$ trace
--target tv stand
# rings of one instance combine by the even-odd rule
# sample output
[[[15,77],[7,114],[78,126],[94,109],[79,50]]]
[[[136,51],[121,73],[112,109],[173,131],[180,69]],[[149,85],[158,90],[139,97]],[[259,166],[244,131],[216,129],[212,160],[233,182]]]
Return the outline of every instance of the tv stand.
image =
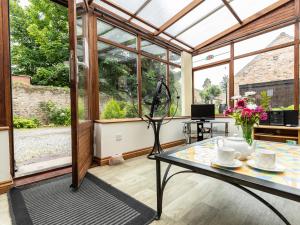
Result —
[[[257,140],[261,140],[279,142],[285,142],[288,140],[293,140],[297,142],[299,145],[300,141],[300,128],[299,126],[295,127],[279,126],[265,125],[254,126],[254,139]]]

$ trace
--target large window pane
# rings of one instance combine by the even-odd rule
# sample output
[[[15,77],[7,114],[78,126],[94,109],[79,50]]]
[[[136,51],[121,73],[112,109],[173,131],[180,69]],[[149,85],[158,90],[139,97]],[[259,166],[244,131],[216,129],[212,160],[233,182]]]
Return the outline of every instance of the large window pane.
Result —
[[[293,109],[294,99],[294,48],[293,46],[272,51],[253,56],[235,60],[235,85],[234,87],[235,95],[244,95],[248,91],[255,91],[256,93],[255,97],[258,104],[262,104],[267,101],[266,108],[268,104],[270,108],[277,109],[282,107],[285,108]]]
[[[229,66],[228,64],[197,71],[194,74],[194,104],[215,104],[215,110],[216,114],[221,114],[228,105],[228,91],[229,87],[228,82],[229,78],[228,73],[229,75]]]
[[[128,51],[100,42],[98,42],[99,77],[100,101],[100,107],[101,119],[130,118],[137,117],[137,72],[137,55]]]
[[[113,26],[100,20],[98,20],[97,23],[97,34],[102,37],[115,42],[131,48],[136,48],[137,43],[137,39],[136,35],[134,35],[123,30]]]
[[[173,115],[177,116],[181,116],[182,114],[182,93],[181,95],[182,87],[182,83],[181,68],[170,66],[170,89],[172,101],[170,112],[170,116],[174,116]],[[181,98],[177,99],[177,97],[178,96]],[[177,108],[177,112],[176,110]],[[176,111],[176,115],[175,113]]]
[[[142,103],[143,115],[148,115],[150,111],[153,95],[155,91],[158,79],[162,78],[166,79],[166,64],[160,62],[155,60],[149,59],[151,58],[142,57],[142,99],[143,97]],[[159,116],[165,113],[162,111],[160,112],[153,116]]]
[[[230,46],[224,46],[226,47],[219,48],[193,57],[193,67],[194,67],[207,64],[221,60],[230,58]]]
[[[181,55],[178,54],[171,51],[169,53],[169,61],[176,64],[180,65],[181,63]]]
[[[250,52],[265,48],[274,46],[294,41],[294,25],[291,25],[286,27],[269,32],[240,42],[235,43],[235,56]]]
[[[142,40],[141,43],[141,50],[145,52],[149,53],[157,57],[162,59],[166,59],[166,55],[167,53],[166,49],[159,46],[148,41],[144,40]]]

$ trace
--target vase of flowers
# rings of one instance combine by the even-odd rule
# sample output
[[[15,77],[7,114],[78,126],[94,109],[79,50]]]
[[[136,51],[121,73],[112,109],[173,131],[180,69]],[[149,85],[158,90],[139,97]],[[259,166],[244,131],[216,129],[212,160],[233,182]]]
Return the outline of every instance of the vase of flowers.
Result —
[[[260,119],[261,120],[267,120],[267,114],[263,108],[262,106],[257,106],[254,101],[255,100],[254,98],[255,92],[247,92],[246,91],[245,96],[235,96],[232,98],[235,102],[235,103],[234,107],[230,107],[226,110],[224,111],[224,115],[232,117],[235,121],[235,125],[240,126],[242,129],[243,137],[245,141],[250,145],[248,146],[252,146],[253,140],[253,129],[254,125],[259,124]]]

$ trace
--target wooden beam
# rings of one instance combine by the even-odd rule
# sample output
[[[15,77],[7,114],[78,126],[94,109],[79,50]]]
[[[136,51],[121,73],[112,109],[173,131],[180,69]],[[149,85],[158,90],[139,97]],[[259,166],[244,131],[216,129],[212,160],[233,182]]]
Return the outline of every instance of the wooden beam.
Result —
[[[295,39],[294,51],[294,108],[295,110],[299,110],[299,33],[300,35],[299,28],[299,22],[295,23],[295,34],[294,41]],[[299,0],[295,0],[297,1]]]
[[[142,114],[142,66],[141,43],[141,37],[139,34],[137,37],[137,46],[138,54],[137,71],[137,80],[138,88],[137,86],[138,96],[138,113],[141,118]]]
[[[199,5],[205,1],[203,0],[194,0],[184,8],[171,18],[167,21],[160,27],[159,27],[158,31],[154,33],[154,35],[158,35],[164,31],[175,23],[190,12],[191,11]]]
[[[118,10],[139,21],[155,30],[159,31],[159,28],[143,19],[138,16],[131,13],[125,9],[120,6],[117,5],[107,0],[102,0],[102,2],[103,2],[112,7],[113,7]],[[177,41],[185,46],[190,49],[193,49],[193,47],[186,43],[178,39],[177,39],[169,34],[168,33],[164,33],[164,34]],[[107,11],[108,11],[113,15],[114,13],[102,7],[97,4],[94,4],[95,7],[99,9],[104,9]],[[134,24],[127,20],[128,23],[134,26],[136,26],[136,24]],[[148,31],[153,37],[157,35],[152,35],[154,34]],[[165,41],[169,43],[171,43],[166,40]]]
[[[199,50],[199,49],[212,43],[228,34],[233,32],[242,27],[256,20],[266,14],[282,6],[291,1],[292,0],[280,0],[275,3],[267,7],[253,15],[245,19],[242,24],[237,24],[229,28],[215,36],[200,44],[195,47],[195,51]]]
[[[236,19],[239,23],[240,24],[242,24],[243,23],[239,16],[237,14],[228,2],[227,0],[222,0],[224,4]]]
[[[186,46],[187,46],[187,49],[175,44],[170,42],[164,38],[159,36],[155,36],[148,30],[132,22],[130,22],[122,17],[94,3],[93,6],[95,10],[94,13],[99,17],[103,18],[103,20],[107,21],[126,30],[130,31],[136,34],[140,34],[144,37],[146,36],[155,42],[159,40],[162,44],[162,42],[166,45],[170,46],[170,48],[176,49],[181,51],[185,51],[191,53],[191,50],[188,49],[193,49],[192,47],[185,43],[179,40],[175,39],[173,39]],[[171,35],[165,34],[169,37]]]

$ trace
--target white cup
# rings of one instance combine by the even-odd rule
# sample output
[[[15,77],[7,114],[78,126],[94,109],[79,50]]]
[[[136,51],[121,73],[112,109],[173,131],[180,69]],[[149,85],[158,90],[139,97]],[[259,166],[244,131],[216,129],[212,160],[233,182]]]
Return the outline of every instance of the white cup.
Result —
[[[270,168],[270,169],[275,167],[276,161],[276,153],[273,151],[272,151],[265,149],[257,149],[255,153],[252,154],[255,164],[260,167],[266,168]]]
[[[236,152],[235,149],[228,147],[220,147],[222,148],[218,148],[217,153],[217,158],[218,162],[223,164],[230,165],[234,164],[234,160],[240,157],[241,155],[241,153],[240,152]]]

